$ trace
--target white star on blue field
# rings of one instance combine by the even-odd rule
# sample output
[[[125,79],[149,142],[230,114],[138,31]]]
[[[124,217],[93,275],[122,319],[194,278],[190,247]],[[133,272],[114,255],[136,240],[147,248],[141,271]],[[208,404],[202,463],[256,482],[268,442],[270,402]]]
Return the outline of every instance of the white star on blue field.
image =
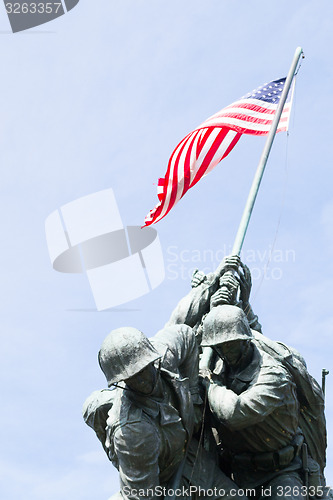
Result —
[[[242,99],[251,98],[262,100],[268,103],[273,103],[277,102],[280,98],[285,84],[286,78],[280,78],[282,79],[272,81],[261,86],[245,95]]]

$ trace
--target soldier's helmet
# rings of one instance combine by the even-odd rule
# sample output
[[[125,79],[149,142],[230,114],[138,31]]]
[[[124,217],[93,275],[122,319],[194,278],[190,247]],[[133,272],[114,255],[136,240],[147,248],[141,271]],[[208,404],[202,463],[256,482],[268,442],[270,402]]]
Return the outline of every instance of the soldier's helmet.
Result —
[[[203,332],[201,346],[204,347],[217,345],[236,340],[250,340],[252,337],[252,333],[244,311],[238,307],[229,305],[221,305],[213,308],[207,315],[203,323]]]
[[[125,380],[133,376],[142,370],[151,363],[161,357],[145,335],[137,329],[130,327],[124,327],[112,331],[104,340],[98,355],[99,364],[106,378],[109,387],[114,384],[120,381]]]

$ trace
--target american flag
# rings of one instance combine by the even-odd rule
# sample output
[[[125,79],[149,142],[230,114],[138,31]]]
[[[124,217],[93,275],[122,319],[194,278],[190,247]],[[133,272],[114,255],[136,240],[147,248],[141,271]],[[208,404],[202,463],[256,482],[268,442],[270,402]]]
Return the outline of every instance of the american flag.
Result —
[[[157,191],[159,202],[149,213],[145,219],[145,226],[155,223],[162,219],[183,196],[192,187],[205,175],[211,171],[220,161],[228,155],[237,143],[242,134],[259,135],[267,135],[269,131],[287,78],[282,78],[265,84],[249,93],[209,118],[181,141],[171,155],[165,177],[159,179]],[[287,130],[290,115],[293,91],[292,87],[282,113],[277,132]]]

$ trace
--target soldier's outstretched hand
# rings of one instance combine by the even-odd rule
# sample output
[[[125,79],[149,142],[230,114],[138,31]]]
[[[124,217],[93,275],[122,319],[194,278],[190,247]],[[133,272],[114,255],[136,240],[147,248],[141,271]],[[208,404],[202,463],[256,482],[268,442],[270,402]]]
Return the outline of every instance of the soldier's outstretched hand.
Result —
[[[196,288],[198,286],[206,280],[206,276],[205,273],[197,269],[196,268],[193,272],[191,280],[191,286],[192,288]]]
[[[210,369],[208,368],[201,368],[199,371],[199,379],[202,385],[206,388],[208,388],[211,382],[212,378],[212,373]]]

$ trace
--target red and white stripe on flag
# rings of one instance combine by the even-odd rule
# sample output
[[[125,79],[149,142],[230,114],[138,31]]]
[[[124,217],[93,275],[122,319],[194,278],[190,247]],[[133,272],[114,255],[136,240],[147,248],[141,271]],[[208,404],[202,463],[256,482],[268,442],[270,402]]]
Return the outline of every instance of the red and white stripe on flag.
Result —
[[[253,91],[241,99],[228,106],[209,118],[181,141],[171,155],[165,177],[159,179],[157,188],[159,203],[149,213],[145,219],[145,226],[155,223],[162,219],[183,196],[192,187],[205,175],[211,171],[220,161],[228,155],[237,143],[242,134],[259,135],[267,135],[271,126],[285,82],[285,78],[264,85]],[[291,92],[282,112],[277,131],[286,131],[288,127],[293,92]]]

